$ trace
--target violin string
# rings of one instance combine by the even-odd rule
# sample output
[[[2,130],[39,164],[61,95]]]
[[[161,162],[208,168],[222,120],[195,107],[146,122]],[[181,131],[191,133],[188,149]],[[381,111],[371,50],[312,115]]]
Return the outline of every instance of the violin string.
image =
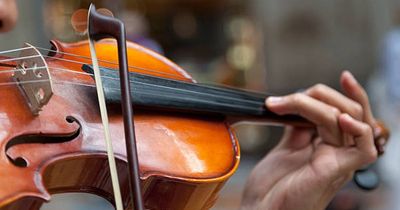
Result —
[[[41,57],[41,55],[29,55],[31,56],[16,57],[12,58],[2,59],[1,58],[0,63],[15,61],[27,59]]]
[[[149,72],[176,77],[187,79],[187,78],[181,75],[172,74],[170,73],[162,72],[158,70],[141,67],[129,65],[128,67],[131,68],[144,71],[145,72]],[[38,49],[45,51],[56,53],[64,55],[67,55],[79,58],[86,59],[90,61],[91,59],[90,57],[86,56],[79,55],[71,53],[64,52],[60,52],[55,50],[48,49],[46,48],[34,46]],[[68,59],[58,58],[60,57],[54,57],[46,55],[42,55],[45,57],[61,60],[69,62],[73,62],[81,64],[86,64],[91,65],[91,63],[79,62],[78,61],[76,62],[72,60]],[[99,59],[99,62],[106,63],[104,64],[109,64],[117,66],[119,65],[118,63],[110,61]]]
[[[186,92],[187,93],[199,94],[205,96],[215,96],[215,95],[208,93],[190,90],[188,89],[183,89],[175,87],[171,87],[160,85],[148,83],[137,81],[135,81],[136,84],[145,85],[156,87],[161,87],[167,89],[173,90],[175,92],[182,90]],[[258,102],[254,102],[251,100],[244,99],[233,97],[219,95],[218,97],[224,99],[226,99],[241,102],[247,102],[255,104],[258,104]],[[84,75],[92,76],[94,75],[89,73],[83,72],[77,72],[72,70],[60,68],[51,68],[55,70],[70,72],[73,73],[83,74]],[[101,76],[101,78],[107,78],[115,81],[119,81],[119,79],[114,77],[106,76]],[[114,88],[109,88],[115,90],[120,91],[120,89]],[[150,94],[154,96],[156,94]],[[198,84],[193,84],[196,85]]]
[[[146,72],[149,72],[164,75],[181,78],[183,79],[187,79],[187,77],[178,74],[174,74],[160,71],[155,69],[150,69],[148,68],[129,65],[128,67]],[[79,58],[86,59],[90,61],[91,57],[74,54],[73,53],[61,52],[54,50],[42,47],[34,46],[36,48],[44,51],[56,53],[64,55],[67,55]],[[86,64],[91,65],[91,63],[82,62],[56,57],[49,56],[44,54],[41,56],[50,58],[79,64]],[[33,55],[35,56],[31,56],[19,57],[13,58],[0,60],[0,62],[9,62],[18,60],[31,58],[40,57],[40,55]],[[8,50],[0,51],[0,54],[5,54],[9,53],[16,52],[28,49],[29,49],[33,48],[29,46],[30,47],[25,47]],[[118,63],[113,62],[111,61],[103,60],[99,59],[100,62],[104,63],[118,66]]]
[[[130,65],[129,68],[144,71],[142,72],[154,73],[167,76],[176,77],[184,79],[188,79],[185,77],[180,75],[169,73],[151,69],[146,68],[142,67],[134,66]],[[91,63],[78,61],[67,59],[62,58],[58,57],[54,57],[45,55],[42,56],[44,57],[51,58],[56,60],[60,60],[68,62],[73,63],[84,65],[91,65]],[[99,62],[102,62],[118,66],[118,64],[111,62],[99,60]]]
[[[80,86],[89,87],[95,88],[96,86],[92,84],[88,84],[75,82],[67,81],[63,81],[53,80],[54,84],[55,83],[66,85],[76,85]],[[114,88],[109,88],[112,89],[120,91],[118,90],[120,89]]]
[[[54,67],[49,67],[49,69],[53,69],[53,70],[65,72],[70,73],[83,75],[88,76],[94,76],[94,74],[85,72],[80,72],[64,68]],[[106,78],[118,81],[120,80],[117,78],[112,77],[108,76],[101,76],[101,78]]]
[[[93,74],[84,72],[80,72],[68,69],[55,67],[49,67],[49,69],[68,72],[71,73],[85,75],[89,76],[93,76]],[[36,55],[32,56],[21,57],[6,59],[0,60],[0,62],[4,62],[4,60],[8,61],[19,60],[26,58],[39,57],[41,56],[39,55]],[[169,87],[158,85],[148,83],[144,83],[137,81],[138,84],[142,84],[149,85],[157,87],[162,87],[174,90],[180,90],[179,88]],[[219,97],[242,102],[245,101],[252,103],[252,101],[250,100],[234,98],[234,97],[223,96],[219,96]],[[58,59],[69,62],[79,63],[80,64],[90,64],[88,63],[80,62],[56,57],[46,56],[47,57]],[[22,69],[7,69],[5,70],[1,70],[0,73],[6,73],[18,71],[22,70]],[[193,93],[210,96],[212,94],[200,92],[193,91],[189,90],[184,90]],[[47,68],[44,65],[40,67],[27,68],[23,69],[23,70],[31,70]],[[111,77],[107,76],[100,76],[103,78],[108,78],[114,80],[118,80],[118,78]],[[16,84],[11,82],[7,82],[5,83],[0,83],[0,85],[9,85]],[[37,80],[35,81],[31,81],[33,82],[44,82],[44,80]],[[24,83],[29,83],[30,81],[24,81]],[[21,48],[20,50],[27,49],[25,48]],[[71,83],[70,81],[70,84],[77,84],[75,83]],[[12,50],[8,50],[9,53]],[[118,90],[120,89],[117,89],[113,88],[113,89]],[[85,86],[89,86],[91,85],[87,85]]]
[[[67,85],[74,85],[88,87],[95,88],[95,85],[91,84],[87,84],[83,83],[68,81],[62,81],[51,79],[53,80],[47,79],[42,79],[44,80],[27,81],[23,81],[15,82],[17,81],[9,82],[4,82],[0,83],[0,86],[8,86],[20,84],[33,83],[41,83],[51,81],[54,83],[58,84]],[[114,90],[119,91],[119,89],[110,87],[112,88],[108,88]]]
[[[43,80],[27,81],[22,81],[4,82],[0,83],[0,86],[5,86],[19,84],[24,84],[37,83],[41,83],[51,81],[48,79],[43,79]]]
[[[95,88],[95,85],[91,84],[82,83],[65,80],[62,81],[54,79],[48,80],[50,79],[47,79],[43,80],[34,80],[14,82],[6,82],[0,83],[0,86],[4,86],[11,85],[20,84],[39,83],[44,82],[51,81],[58,84],[67,85],[75,85],[84,86],[88,87]],[[154,84],[141,82],[139,81],[135,81],[136,84],[145,85],[156,87],[161,87],[167,89],[169,89],[175,92],[178,91],[185,91],[185,93],[190,93],[197,94],[205,96],[215,96],[215,95],[208,93],[196,91],[194,91],[186,89],[182,89],[174,87],[170,87],[161,85]],[[246,102],[252,104],[258,105],[260,103],[249,99],[243,99],[234,97],[226,96],[219,95],[218,97],[222,99],[225,99],[240,102]],[[72,70],[62,69],[54,69],[56,70],[65,71],[69,71],[74,73],[87,74],[91,75],[93,74],[82,72],[76,72]],[[102,76],[102,78],[107,78],[118,81],[118,78],[111,77],[107,76]],[[107,87],[112,90],[120,91],[120,89],[119,88]],[[157,94],[148,94],[152,96],[157,96]]]
[[[54,67],[49,67],[49,69],[66,72],[68,73],[79,74],[87,76],[93,76],[93,74],[85,72],[80,72],[64,68]],[[0,73],[5,73],[14,72],[22,70],[28,71],[32,71],[36,69],[45,69],[46,67],[47,66],[42,66],[40,67],[36,67],[21,69],[13,69],[1,70]],[[162,87],[167,89],[179,91],[181,89],[173,87],[170,87],[159,85],[149,83],[145,83],[138,81],[134,81],[138,84],[147,85],[155,87]],[[191,93],[198,94],[206,96],[213,96],[212,94],[208,93],[201,92],[189,90],[185,89],[186,92]],[[247,100],[240,99],[232,97],[224,96],[218,96],[221,98],[233,100],[242,102]],[[120,80],[117,78],[112,77],[108,76],[102,76],[100,77],[109,79],[113,80],[118,81]],[[119,91],[121,89],[111,88]],[[32,80],[32,82],[38,81],[36,80]],[[23,82],[27,83],[30,81],[25,81]],[[11,85],[11,82],[6,84]]]
[[[29,49],[33,48],[29,46],[27,47],[25,47],[13,49],[8,50],[0,51],[0,54],[6,54],[10,53],[17,52],[28,49]]]
[[[93,74],[85,72],[80,72],[64,68],[54,67],[49,67],[49,69],[52,69],[58,71],[63,71],[69,73],[79,74],[89,76],[93,76]],[[178,88],[159,85],[149,83],[145,83],[138,81],[135,82],[138,84],[147,85],[155,87],[164,87],[162,88],[178,91],[183,90]],[[258,104],[258,102],[254,102],[250,100],[237,98],[233,97],[225,96],[220,95],[219,97],[221,98],[242,102],[247,102],[251,103]],[[215,95],[208,93],[207,93],[185,89],[186,92],[191,93],[198,94],[206,96],[215,96]],[[6,69],[8,70],[4,70],[0,71],[0,73],[6,73],[13,72],[21,70],[21,69]],[[47,68],[44,66],[40,66],[42,67],[38,67],[26,68],[22,70],[28,71],[30,70],[32,71],[36,69],[40,69]],[[107,76],[100,76],[103,78],[107,78],[109,79],[118,81],[120,79],[116,78]],[[2,86],[16,84],[11,82],[7,82],[3,84],[2,85]],[[37,82],[35,81],[44,82],[44,80],[43,80],[34,80],[31,82]],[[22,81],[19,83],[29,83],[30,81]],[[121,89],[111,88],[118,91]],[[70,84],[77,84],[75,83],[71,83],[70,81]],[[91,86],[89,85],[84,85],[87,86]]]
[[[22,68],[16,68],[10,69],[0,70],[0,74],[8,73],[12,73],[23,70],[26,71],[31,71],[39,69],[45,69],[48,67],[44,66],[41,66],[39,67]]]
[[[93,76],[93,74],[85,72],[80,72],[64,68],[54,67],[49,67],[49,69],[50,69],[58,71],[63,71],[69,73],[79,74],[89,76]],[[46,68],[46,66],[42,66],[40,67],[36,67],[21,69],[13,69],[1,70],[0,73],[6,73],[18,71],[23,70],[28,71],[32,71],[36,69],[42,69]],[[162,87],[167,89],[179,91],[181,89],[173,87],[170,87],[159,85],[149,83],[145,83],[138,81],[135,82],[138,84],[147,85],[155,87]],[[237,98],[226,96],[222,96],[222,95],[218,97],[222,98],[241,102],[245,102],[254,103],[250,100],[249,100]],[[198,94],[206,96],[214,96],[213,94],[189,90],[185,89],[184,91],[191,93]],[[112,77],[108,76],[100,76],[103,78],[107,78],[113,80],[119,81],[119,79],[117,78]],[[6,85],[11,85],[14,83],[7,82]],[[29,83],[31,81],[22,81],[25,83]],[[111,88],[119,91],[121,89]],[[39,81],[37,80],[33,80],[32,82]],[[45,80],[41,80],[38,82],[42,82]],[[258,102],[254,102],[255,104]]]
[[[52,59],[59,60],[71,63],[74,63],[82,65],[91,65],[91,63],[78,61],[62,58],[49,56],[47,55],[32,55],[30,56],[16,57],[12,58],[2,59],[1,58],[0,63],[6,62],[10,62],[15,61],[27,59],[41,57],[41,56]],[[173,74],[150,69],[136,66],[129,66],[129,68],[131,68],[139,70],[146,72],[156,73],[157,74],[187,79],[187,78],[180,75]],[[118,64],[108,61],[104,61],[100,60],[98,61],[114,65],[118,65]],[[82,58],[89,59],[88,57],[82,56]],[[23,50],[27,48],[22,48],[19,50]],[[1,52],[0,52],[1,55],[3,53]],[[75,57],[79,57],[78,55]],[[69,53],[68,53],[69,55],[71,54]]]
[[[21,68],[16,68],[10,69],[0,70],[0,74],[8,73],[12,73],[17,72],[22,70],[27,71],[32,71],[40,69],[45,69],[47,68],[59,71],[62,71],[70,73],[79,74],[89,76],[93,76],[93,74],[85,72],[80,72],[64,68],[54,67],[39,66],[39,67]],[[117,80],[119,79],[113,77],[107,76],[100,76],[103,78],[107,78]],[[33,79],[32,81],[34,81]]]
[[[39,67],[21,68],[16,68],[0,70],[0,74],[6,73],[10,73],[17,72],[22,70],[27,71],[31,71],[39,69],[45,69],[47,68],[56,70],[65,71],[71,73],[80,74],[84,75],[93,76],[93,74],[84,72],[80,72],[64,68],[54,67],[39,66]],[[108,76],[104,76],[102,77],[106,77]]]
[[[88,76],[92,76],[95,75],[90,73],[84,72],[80,72],[64,68],[54,67],[49,67],[49,69],[70,73],[83,75]],[[1,69],[0,74],[5,73],[11,73],[16,72],[22,70],[28,71],[32,71],[38,69],[46,69],[46,66],[42,66],[40,67],[36,67],[21,69],[23,68],[17,69],[12,69],[2,70]],[[30,83],[41,82],[50,81],[48,80],[27,80],[29,81],[11,82],[0,83],[1,86],[8,85],[12,85],[20,83]],[[94,85],[90,85],[81,83],[68,82],[71,84],[74,84],[88,86],[95,87]],[[101,76],[102,78],[106,78],[118,81],[118,78],[116,78],[108,76]],[[119,91],[121,89],[113,88],[109,88],[111,89]],[[55,81],[53,78],[51,81]],[[59,83],[60,83],[60,81],[56,82]],[[142,82],[137,82],[140,83]]]

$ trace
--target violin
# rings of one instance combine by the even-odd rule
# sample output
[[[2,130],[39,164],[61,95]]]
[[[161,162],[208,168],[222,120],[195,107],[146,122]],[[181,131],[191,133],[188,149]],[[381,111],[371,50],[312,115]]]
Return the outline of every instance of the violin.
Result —
[[[114,203],[112,180],[108,166],[106,146],[94,78],[94,66],[91,60],[91,53],[88,41],[69,43],[51,40],[52,49],[41,48],[28,44],[21,48],[5,52],[19,52],[20,56],[13,58],[4,56],[0,57],[0,115],[0,210],[39,209],[44,202],[48,202],[53,194],[69,192],[83,192],[96,194]],[[126,42],[131,101],[134,112],[134,124],[140,181],[140,187],[143,205],[147,209],[168,209],[185,210],[208,209],[213,206],[222,187],[238,167],[240,156],[239,144],[231,126],[237,122],[250,121],[262,122],[270,124],[313,126],[301,117],[288,115],[280,116],[273,113],[265,107],[264,100],[268,95],[237,89],[199,84],[184,70],[166,58],[152,51],[131,42]],[[116,160],[116,165],[124,209],[131,209],[132,201],[130,194],[130,179],[124,131],[124,116],[120,106],[124,96],[119,85],[120,77],[117,70],[121,63],[118,56],[118,44],[112,39],[100,39],[96,44],[97,57],[103,82],[104,96],[108,106],[109,130]],[[382,124],[375,129],[377,136],[387,138],[388,132]]]

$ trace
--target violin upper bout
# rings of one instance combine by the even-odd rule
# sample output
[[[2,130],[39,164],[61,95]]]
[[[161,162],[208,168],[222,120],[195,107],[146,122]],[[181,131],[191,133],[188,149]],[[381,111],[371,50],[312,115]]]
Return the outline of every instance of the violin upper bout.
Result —
[[[129,41],[127,41],[128,64],[130,71],[145,74],[167,78],[191,82],[195,82],[191,76],[184,70],[176,64],[162,55],[144,47]],[[74,43],[66,43],[56,40],[52,40],[51,43],[55,52],[51,56],[59,57],[63,57],[63,58],[82,62],[91,63],[89,45],[87,40]],[[115,40],[109,39],[104,39],[96,42],[96,50],[100,66],[104,67],[118,69],[118,59],[117,46]],[[80,56],[74,56],[71,54],[77,54]]]

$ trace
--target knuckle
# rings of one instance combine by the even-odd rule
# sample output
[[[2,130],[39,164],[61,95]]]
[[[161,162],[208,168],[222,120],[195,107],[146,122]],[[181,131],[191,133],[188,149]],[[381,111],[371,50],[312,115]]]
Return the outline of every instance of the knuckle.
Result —
[[[331,109],[328,116],[329,116],[328,119],[331,122],[335,125],[337,124],[338,118],[341,113],[339,109],[335,107],[331,107]]]
[[[326,85],[319,83],[311,87],[309,91],[311,94],[312,95],[319,95],[323,93],[326,89],[327,88]]]
[[[296,93],[290,96],[290,100],[293,106],[292,107],[293,111],[297,114],[301,114],[304,107],[304,105],[306,102],[306,98],[305,94],[301,93]]]
[[[300,93],[297,93],[293,94],[290,98],[293,103],[297,105],[300,104],[302,104],[304,101],[304,94]]]
[[[369,148],[366,152],[366,159],[368,162],[369,163],[375,162],[376,161],[378,156],[378,152],[375,146],[373,137],[373,133],[372,129],[369,125],[365,124],[363,126],[363,133],[365,133],[370,139],[371,144],[370,144],[368,148]]]
[[[372,129],[369,125],[365,124],[363,124],[361,128],[361,132],[366,135],[368,136],[372,136]]]
[[[333,116],[333,117],[337,118],[341,113],[341,112],[338,108],[334,107],[331,108],[331,112]]]
[[[368,95],[366,91],[362,88],[361,87],[360,94],[360,98],[359,102],[364,105],[369,103]]]
[[[378,153],[375,147],[373,146],[372,145],[370,150],[367,150],[369,151],[365,153],[367,163],[371,163],[375,162],[378,158]]]
[[[364,111],[362,106],[360,104],[356,103],[355,103],[352,109],[355,116],[356,117],[359,119],[362,119],[363,114],[363,110]]]

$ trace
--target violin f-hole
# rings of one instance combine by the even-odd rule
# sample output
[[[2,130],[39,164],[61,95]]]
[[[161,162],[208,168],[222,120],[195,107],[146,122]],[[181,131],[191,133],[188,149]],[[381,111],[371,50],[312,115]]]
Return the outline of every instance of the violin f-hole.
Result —
[[[7,153],[13,147],[24,144],[57,144],[72,141],[80,135],[81,131],[81,126],[78,120],[71,116],[67,116],[65,120],[68,123],[76,123],[80,126],[77,130],[69,134],[62,136],[49,135],[41,134],[30,134],[26,135],[18,136],[10,140],[6,145],[5,149],[5,153],[9,161],[14,165],[18,167],[25,168],[29,166],[29,160],[23,156],[13,157]]]

